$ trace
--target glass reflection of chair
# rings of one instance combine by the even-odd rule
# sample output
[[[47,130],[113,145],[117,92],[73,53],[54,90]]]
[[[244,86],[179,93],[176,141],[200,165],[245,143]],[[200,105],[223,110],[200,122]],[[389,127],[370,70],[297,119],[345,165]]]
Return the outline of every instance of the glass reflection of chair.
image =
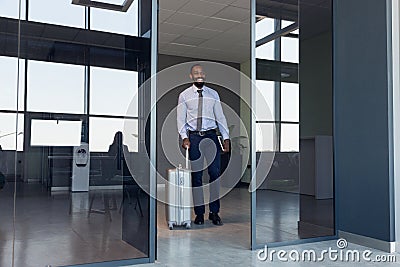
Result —
[[[105,186],[112,185],[123,185],[123,194],[121,203],[118,211],[121,212],[125,197],[128,199],[128,203],[132,205],[132,197],[130,191],[132,185],[136,185],[133,178],[130,174],[124,158],[123,151],[127,151],[127,146],[122,144],[122,132],[117,132],[115,135],[114,140],[105,156],[101,157],[101,179],[102,177],[101,185]],[[108,215],[111,222],[111,210],[117,210],[117,204],[115,190],[98,190],[101,192],[93,192],[91,195],[88,216],[89,218],[91,213],[98,213]],[[96,196],[100,194],[103,202],[103,210],[92,209]],[[139,199],[140,189],[137,189],[136,195],[135,210],[138,206],[141,216],[143,215],[141,204]]]

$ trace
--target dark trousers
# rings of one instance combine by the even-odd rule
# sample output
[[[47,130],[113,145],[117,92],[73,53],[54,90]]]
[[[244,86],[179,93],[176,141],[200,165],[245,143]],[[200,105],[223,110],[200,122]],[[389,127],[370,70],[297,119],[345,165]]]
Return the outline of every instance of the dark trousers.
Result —
[[[202,177],[204,165],[204,158],[208,166],[208,173],[210,178],[209,182],[210,200],[209,206],[210,212],[216,213],[219,212],[220,207],[219,196],[219,191],[220,183],[219,185],[220,167],[220,157],[221,149],[216,133],[209,133],[201,137],[199,134],[189,134],[190,147],[189,152],[189,157],[191,161],[192,173],[192,186],[195,215],[201,215],[205,213],[205,206],[202,183]]]

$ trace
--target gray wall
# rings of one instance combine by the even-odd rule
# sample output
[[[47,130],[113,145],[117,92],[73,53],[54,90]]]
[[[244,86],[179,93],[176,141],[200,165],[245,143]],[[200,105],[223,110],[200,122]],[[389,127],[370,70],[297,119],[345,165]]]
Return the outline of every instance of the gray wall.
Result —
[[[388,88],[387,32],[386,1],[380,0],[334,0],[334,134],[335,160],[337,228],[339,230],[386,241],[394,241],[394,225],[393,210],[390,202],[394,199],[391,194],[393,179],[390,161],[390,122],[391,106],[389,101],[391,97],[391,92]]]

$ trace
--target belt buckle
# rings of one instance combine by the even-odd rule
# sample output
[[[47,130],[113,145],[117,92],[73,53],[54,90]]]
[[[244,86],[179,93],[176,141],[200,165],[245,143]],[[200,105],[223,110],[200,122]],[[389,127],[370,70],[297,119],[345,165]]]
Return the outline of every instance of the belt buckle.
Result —
[[[204,136],[205,135],[205,131],[199,131],[198,135],[199,133],[199,136]]]

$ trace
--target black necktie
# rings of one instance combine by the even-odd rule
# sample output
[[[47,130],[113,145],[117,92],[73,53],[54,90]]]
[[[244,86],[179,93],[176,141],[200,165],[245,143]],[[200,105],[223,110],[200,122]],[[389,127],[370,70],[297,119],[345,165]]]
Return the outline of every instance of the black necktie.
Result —
[[[197,124],[197,130],[200,131],[202,130],[202,117],[203,101],[203,93],[202,95],[203,90],[201,89],[197,91],[199,95],[198,102],[198,107]]]

